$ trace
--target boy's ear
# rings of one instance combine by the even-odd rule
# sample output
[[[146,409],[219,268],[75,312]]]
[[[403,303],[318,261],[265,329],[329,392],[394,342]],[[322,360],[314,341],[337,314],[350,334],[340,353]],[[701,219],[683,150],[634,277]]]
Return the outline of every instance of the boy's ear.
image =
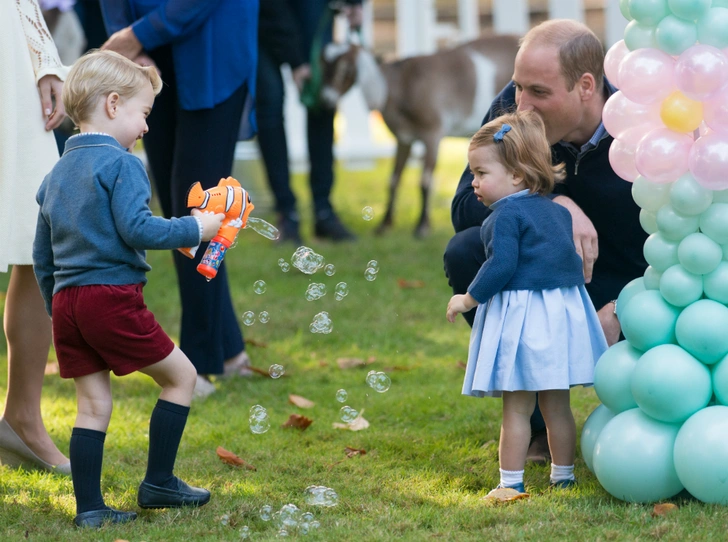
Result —
[[[512,184],[513,186],[517,186],[519,184],[524,181],[524,176],[522,172],[515,171],[513,172],[512,173]]]
[[[120,100],[120,95],[116,92],[112,92],[106,97],[105,104],[105,109],[108,116],[112,119],[116,118],[117,114],[117,110]]]

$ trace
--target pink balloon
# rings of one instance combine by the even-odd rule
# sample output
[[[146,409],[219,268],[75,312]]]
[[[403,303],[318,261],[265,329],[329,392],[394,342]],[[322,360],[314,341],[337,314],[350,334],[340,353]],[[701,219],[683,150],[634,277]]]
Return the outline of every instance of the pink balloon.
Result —
[[[716,132],[728,134],[728,87],[726,87],[712,98],[704,102],[704,120],[708,127]]]
[[[728,83],[728,58],[717,48],[707,45],[698,44],[692,46],[679,56],[675,69],[675,81],[678,88],[688,97],[694,100],[703,101],[714,95]]]
[[[626,55],[630,52],[623,39],[613,45],[606,53],[604,61],[604,71],[606,76],[612,84],[618,88],[620,88],[618,71],[620,64]]]
[[[728,189],[728,134],[722,133],[712,133],[700,137],[695,143],[690,153],[689,162],[690,170],[697,182],[704,187],[713,190],[721,190]]]
[[[633,51],[626,55],[620,64],[618,75],[621,90],[627,98],[634,102],[642,104],[648,104],[660,101],[675,90],[674,72],[676,60],[666,53],[654,48],[644,48]]]
[[[602,114],[602,121],[609,134],[616,138],[621,138],[626,131],[637,127],[643,127],[645,133],[661,125],[659,104],[640,104],[633,102],[626,97],[621,91],[617,91],[606,101]]]
[[[693,142],[692,136],[676,132],[663,127],[653,130],[643,137],[637,147],[635,155],[635,164],[638,172],[650,181],[656,183],[665,184],[673,181],[688,171],[688,158]]]
[[[609,158],[612,168],[617,175],[626,181],[633,182],[639,175],[635,165],[635,146],[623,142],[618,139],[614,139],[611,144],[609,152]]]

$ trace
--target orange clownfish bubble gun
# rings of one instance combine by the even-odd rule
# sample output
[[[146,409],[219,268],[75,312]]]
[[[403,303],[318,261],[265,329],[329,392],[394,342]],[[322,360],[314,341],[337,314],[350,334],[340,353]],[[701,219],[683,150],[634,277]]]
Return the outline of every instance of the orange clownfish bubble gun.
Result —
[[[235,178],[229,177],[220,180],[217,186],[203,191],[200,182],[191,185],[187,195],[187,208],[196,208],[208,212],[226,214],[221,226],[211,241],[197,268],[199,272],[209,280],[215,277],[222,262],[226,252],[233,244],[240,230],[245,227],[249,216],[254,207],[247,192]],[[189,258],[194,258],[198,247],[178,249]]]

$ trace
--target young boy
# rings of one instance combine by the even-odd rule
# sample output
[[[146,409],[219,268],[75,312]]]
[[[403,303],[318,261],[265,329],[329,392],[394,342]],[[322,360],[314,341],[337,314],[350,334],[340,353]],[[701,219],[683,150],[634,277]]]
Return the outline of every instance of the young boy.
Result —
[[[225,215],[193,212],[193,216],[168,219],[153,216],[148,206],[151,195],[150,183],[141,161],[129,151],[148,129],[146,119],[163,84],[154,67],[142,67],[115,53],[97,50],[76,61],[63,88],[63,105],[81,133],[69,139],[62,157],[44,180],[36,196],[40,207],[33,251],[35,273],[53,326],[53,336],[62,378],[73,378],[76,386],[78,410],[70,444],[71,471],[77,505],[76,526],[97,528],[105,522],[119,523],[135,519],[137,514],[113,509],[105,505],[100,486],[104,441],[112,410],[110,371],[121,377],[137,370],[153,378],[162,390],[150,420],[147,473],[138,490],[138,503],[141,508],[161,508],[204,505],[211,498],[208,490],[189,486],[173,474],[174,461],[186,422],[196,379],[196,370],[182,351],[174,345],[145,306],[142,289],[150,268],[145,259],[145,249],[170,249],[193,246],[214,237]]]

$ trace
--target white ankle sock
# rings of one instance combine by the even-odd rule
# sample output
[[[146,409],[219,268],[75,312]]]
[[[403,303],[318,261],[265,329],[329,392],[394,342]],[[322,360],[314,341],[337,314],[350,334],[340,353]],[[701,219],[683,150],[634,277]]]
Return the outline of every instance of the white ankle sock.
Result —
[[[523,483],[524,474],[524,470],[516,471],[509,471],[500,469],[500,482],[501,486],[508,487],[512,487]]]
[[[551,472],[550,479],[552,483],[558,482],[564,480],[575,480],[574,471],[574,465],[566,466],[562,466],[551,463]]]

